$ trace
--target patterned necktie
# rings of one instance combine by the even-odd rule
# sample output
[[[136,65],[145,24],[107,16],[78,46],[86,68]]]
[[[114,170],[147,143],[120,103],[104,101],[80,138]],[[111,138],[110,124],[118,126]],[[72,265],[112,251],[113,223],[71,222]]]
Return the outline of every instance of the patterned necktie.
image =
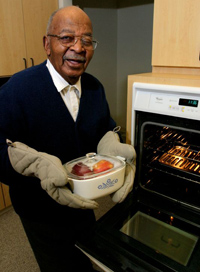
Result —
[[[71,105],[72,111],[73,119],[76,120],[79,108],[79,104],[78,91],[74,86],[69,86],[70,98]]]

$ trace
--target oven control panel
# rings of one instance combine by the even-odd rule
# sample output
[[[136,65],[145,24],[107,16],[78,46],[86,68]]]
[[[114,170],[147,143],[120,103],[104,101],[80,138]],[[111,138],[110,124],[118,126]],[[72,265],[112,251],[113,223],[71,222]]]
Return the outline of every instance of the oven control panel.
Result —
[[[152,93],[150,97],[149,105],[149,109],[154,110],[162,111],[164,110],[167,112],[182,113],[180,114],[184,116],[187,115],[191,115],[191,117],[194,113],[195,115],[199,113],[199,106],[198,108],[199,102],[199,98],[195,97],[178,96],[174,95],[160,94],[155,93],[157,94]]]
[[[166,85],[151,84],[141,83],[134,83],[133,88],[133,96],[132,111],[138,110],[155,113],[175,116],[185,118],[200,120],[200,88],[193,87],[189,87]]]

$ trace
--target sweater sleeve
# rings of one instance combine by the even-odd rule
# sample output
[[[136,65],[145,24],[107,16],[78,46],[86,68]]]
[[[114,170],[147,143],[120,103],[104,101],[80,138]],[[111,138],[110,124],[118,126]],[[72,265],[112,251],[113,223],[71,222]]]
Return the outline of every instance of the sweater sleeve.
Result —
[[[23,135],[24,126],[25,120],[24,121],[23,111],[17,101],[17,97],[15,87],[15,79],[10,79],[6,84],[1,87],[0,92],[0,181],[5,184],[9,185],[20,175],[15,172],[10,163],[7,150],[8,146],[7,147],[6,138],[12,141],[16,141],[20,138],[19,135]]]

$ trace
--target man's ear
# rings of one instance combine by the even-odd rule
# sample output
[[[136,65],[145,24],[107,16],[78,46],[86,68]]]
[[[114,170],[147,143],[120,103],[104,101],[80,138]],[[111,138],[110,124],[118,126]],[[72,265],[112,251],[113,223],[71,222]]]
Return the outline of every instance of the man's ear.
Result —
[[[50,39],[46,36],[44,36],[43,39],[43,45],[45,50],[47,54],[47,56],[50,56]]]

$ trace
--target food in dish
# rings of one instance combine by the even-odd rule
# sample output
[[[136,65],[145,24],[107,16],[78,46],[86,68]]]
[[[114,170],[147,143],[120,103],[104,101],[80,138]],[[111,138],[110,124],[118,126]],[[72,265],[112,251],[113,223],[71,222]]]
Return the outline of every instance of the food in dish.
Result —
[[[89,167],[81,162],[80,162],[76,164],[72,167],[72,169],[71,173],[79,176],[83,176],[92,174],[93,172]]]
[[[106,160],[100,160],[100,161],[96,163],[93,167],[94,174],[95,173],[99,173],[110,169],[114,167],[114,165],[110,162]]]
[[[78,176],[86,176],[98,173],[103,172],[110,169],[114,167],[114,165],[110,162],[106,160],[100,160],[92,166],[90,167],[85,164],[81,162],[75,164],[72,168],[71,173]]]

